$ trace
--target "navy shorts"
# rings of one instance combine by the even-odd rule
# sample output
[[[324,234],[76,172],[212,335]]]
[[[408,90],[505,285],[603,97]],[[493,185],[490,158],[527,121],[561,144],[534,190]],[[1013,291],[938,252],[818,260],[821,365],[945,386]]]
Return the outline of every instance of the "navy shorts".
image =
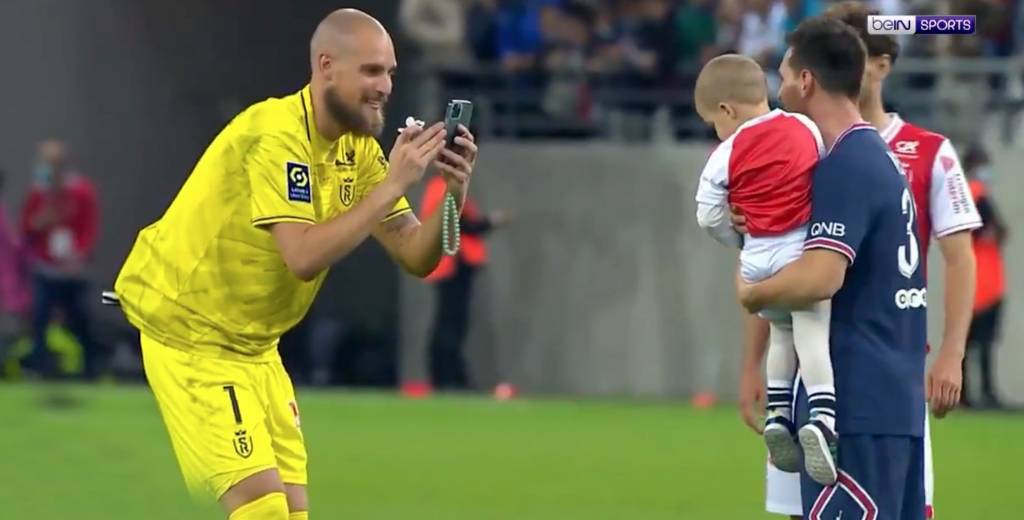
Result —
[[[815,482],[805,474],[801,474],[801,493],[806,520],[833,520],[837,518],[859,520],[925,520],[924,447],[923,438],[905,436],[847,435],[839,437],[839,475],[837,484],[826,488]]]
[[[839,475],[837,484],[827,488],[815,482],[805,473],[801,473],[801,493],[805,520],[925,520],[926,508],[924,458],[924,439],[920,437],[884,435],[840,435],[838,442],[838,459]],[[796,413],[799,425],[805,423],[807,411],[805,394],[801,390]]]

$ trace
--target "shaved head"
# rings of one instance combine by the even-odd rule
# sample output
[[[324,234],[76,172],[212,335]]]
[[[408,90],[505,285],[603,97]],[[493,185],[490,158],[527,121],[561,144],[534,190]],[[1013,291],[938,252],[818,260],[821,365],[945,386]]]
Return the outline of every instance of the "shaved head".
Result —
[[[735,54],[726,54],[714,58],[705,65],[698,77],[695,89],[695,102],[700,109],[711,110],[723,103],[754,105],[767,101],[767,87],[764,72],[756,61],[746,56]]]
[[[343,53],[348,50],[361,36],[366,35],[384,36],[390,40],[388,33],[381,23],[373,17],[360,10],[347,8],[333,11],[319,23],[311,39],[310,45],[311,59],[314,70],[319,54]]]
[[[326,16],[316,28],[310,42],[311,86],[319,129],[321,117],[325,114],[331,119],[326,126],[331,126],[335,133],[351,132],[361,135],[379,135],[383,129],[384,109],[392,89],[392,76],[397,66],[393,43],[387,31],[379,21],[364,12],[354,9],[339,9]]]

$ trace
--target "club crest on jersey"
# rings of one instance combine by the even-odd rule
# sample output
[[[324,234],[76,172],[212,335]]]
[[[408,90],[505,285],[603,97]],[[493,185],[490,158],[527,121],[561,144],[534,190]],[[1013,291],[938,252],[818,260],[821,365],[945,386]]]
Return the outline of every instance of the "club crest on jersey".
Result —
[[[243,458],[248,458],[251,456],[253,449],[252,439],[245,429],[239,429],[235,431],[233,444],[236,454]]]
[[[899,154],[912,155],[916,155],[918,152],[919,141],[899,141],[895,143],[894,148],[895,153]]]
[[[342,204],[346,207],[351,206],[354,200],[354,193],[355,189],[354,184],[354,176],[343,177],[340,189],[340,199]]]
[[[955,160],[953,158],[946,156],[941,156],[940,161],[944,172],[949,173],[953,168],[955,164]]]
[[[309,165],[301,163],[288,161],[285,166],[287,181],[287,197],[289,201],[294,201],[311,203],[312,195],[310,171]]]

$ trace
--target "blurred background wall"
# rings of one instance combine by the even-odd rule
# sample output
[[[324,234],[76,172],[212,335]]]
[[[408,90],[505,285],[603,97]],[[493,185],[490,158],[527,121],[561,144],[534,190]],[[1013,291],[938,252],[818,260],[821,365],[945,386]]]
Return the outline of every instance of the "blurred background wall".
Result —
[[[742,342],[739,311],[733,295],[736,253],[718,245],[696,226],[694,195],[700,170],[710,150],[708,145],[647,146],[643,145],[552,145],[489,143],[480,159],[474,189],[487,206],[516,208],[521,218],[491,239],[493,259],[482,275],[481,289],[473,303],[479,312],[466,345],[475,371],[484,386],[510,380],[529,391],[596,395],[609,394],[684,396],[709,389],[729,397],[736,391]],[[1024,381],[1017,376],[1024,365],[1024,350],[1017,339],[1024,336],[1024,321],[1016,319],[1024,311],[1015,295],[1024,294],[1024,280],[1018,267],[1024,259],[1024,240],[1011,239],[1007,251],[1009,305],[997,365],[1002,394],[1014,401],[1024,400]],[[402,343],[406,378],[424,378],[424,350],[434,299],[421,281],[402,278]],[[1009,223],[1024,219],[1024,181],[1013,165],[1024,164],[1024,148],[1007,146],[993,155],[999,181],[994,195]],[[933,250],[929,266],[929,325],[933,346],[941,340],[943,279],[941,255]]]

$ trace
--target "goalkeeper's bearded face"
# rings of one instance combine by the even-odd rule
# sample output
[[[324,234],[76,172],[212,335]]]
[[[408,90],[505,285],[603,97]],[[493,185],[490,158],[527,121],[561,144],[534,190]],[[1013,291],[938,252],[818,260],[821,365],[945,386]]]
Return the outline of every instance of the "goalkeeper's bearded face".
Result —
[[[361,31],[350,36],[354,41],[333,61],[330,73],[325,76],[327,83],[324,94],[323,104],[342,128],[360,135],[379,136],[383,129],[386,105],[393,86],[392,77],[397,66],[392,41],[385,31]]]

